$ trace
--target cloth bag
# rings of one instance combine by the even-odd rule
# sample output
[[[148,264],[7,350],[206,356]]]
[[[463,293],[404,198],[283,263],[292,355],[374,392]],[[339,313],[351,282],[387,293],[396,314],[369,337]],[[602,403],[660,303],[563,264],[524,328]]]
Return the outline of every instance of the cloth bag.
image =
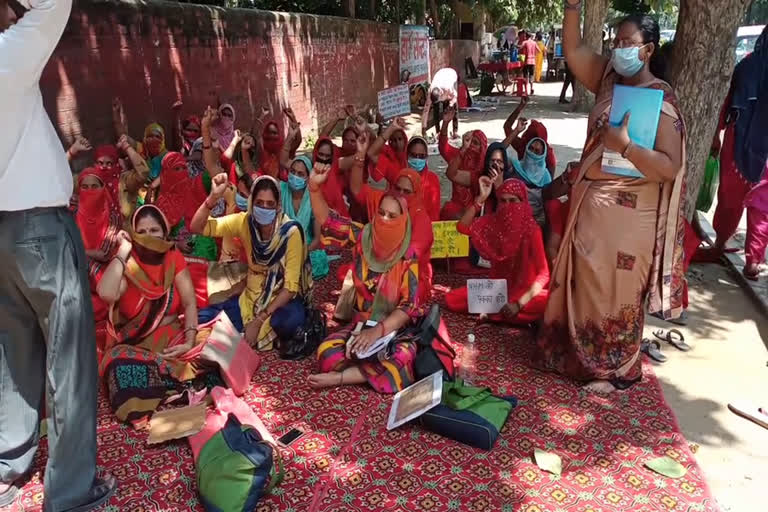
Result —
[[[258,502],[263,495],[268,493],[283,480],[284,470],[278,447],[263,439],[257,429],[242,425],[235,414],[229,413],[226,424],[204,444],[196,460],[197,486],[201,503],[208,512],[249,512],[255,510]],[[273,457],[277,460],[277,471]]]
[[[455,352],[440,331],[447,335],[447,331],[441,323],[441,313],[437,304],[433,304],[428,313],[416,327],[417,333],[416,341],[418,346],[417,355],[414,361],[414,372],[417,380],[421,380],[438,371],[443,369],[443,376],[445,380],[453,379],[455,375]]]
[[[226,383],[238,396],[242,396],[248,390],[252,376],[260,365],[260,358],[247,343],[242,335],[234,326],[226,313],[222,311],[211,321],[198,326],[198,341],[205,340],[178,358],[184,361],[189,361],[199,359],[216,363],[219,367],[222,378]]]
[[[705,173],[698,195],[696,203],[696,209],[703,212],[708,212],[716,196],[719,183],[719,161],[716,157],[711,155],[706,162]]]
[[[461,379],[443,383],[441,404],[425,413],[419,418],[422,426],[432,432],[468,445],[487,450],[493,447],[511,411],[517,404],[517,399],[513,397],[501,398],[493,395],[490,389],[465,385]]]

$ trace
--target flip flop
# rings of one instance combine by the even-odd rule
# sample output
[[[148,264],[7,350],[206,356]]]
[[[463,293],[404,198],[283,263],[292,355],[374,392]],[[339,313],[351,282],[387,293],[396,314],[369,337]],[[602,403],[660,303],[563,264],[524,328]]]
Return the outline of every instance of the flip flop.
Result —
[[[661,346],[658,341],[654,341],[647,339],[643,339],[641,345],[641,351],[646,354],[654,360],[658,362],[663,363],[667,361],[667,357],[661,353]]]
[[[88,512],[106,503],[112,496],[117,488],[117,480],[111,475],[107,474],[100,478],[96,478],[87,496],[88,502],[79,506],[66,510],[66,512]]]
[[[18,495],[19,491],[18,487],[14,484],[11,484],[9,488],[4,492],[0,496],[0,507],[5,507],[10,505],[14,503]]]
[[[739,403],[729,403],[728,407],[732,412],[761,426],[764,428],[768,429],[768,409],[762,408],[747,404]]]
[[[686,343],[683,335],[678,329],[672,329],[665,333],[664,329],[659,329],[653,332],[654,336],[660,340],[665,341],[669,343],[679,350],[686,352],[690,351],[692,347]]]

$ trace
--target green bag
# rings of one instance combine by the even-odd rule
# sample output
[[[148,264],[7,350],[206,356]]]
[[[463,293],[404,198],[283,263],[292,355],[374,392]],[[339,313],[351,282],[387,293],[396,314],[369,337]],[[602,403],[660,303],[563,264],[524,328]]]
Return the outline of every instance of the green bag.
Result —
[[[444,381],[441,404],[423,414],[420,418],[421,425],[432,432],[468,445],[487,450],[492,448],[511,411],[518,404],[515,397],[498,397],[493,395],[489,389],[465,385],[460,378],[455,381]]]
[[[719,181],[719,159],[711,154],[707,161],[703,181],[696,202],[696,209],[703,212],[707,212],[711,207],[717,192]]]

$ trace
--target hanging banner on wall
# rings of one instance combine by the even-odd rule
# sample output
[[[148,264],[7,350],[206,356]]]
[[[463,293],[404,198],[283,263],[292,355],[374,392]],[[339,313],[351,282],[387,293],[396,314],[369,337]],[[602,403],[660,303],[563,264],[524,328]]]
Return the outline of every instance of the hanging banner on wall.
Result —
[[[414,25],[401,25],[399,38],[400,52],[400,75],[402,83],[406,70],[409,74],[408,83],[413,84],[428,82],[430,78],[429,35],[429,28],[426,26]]]

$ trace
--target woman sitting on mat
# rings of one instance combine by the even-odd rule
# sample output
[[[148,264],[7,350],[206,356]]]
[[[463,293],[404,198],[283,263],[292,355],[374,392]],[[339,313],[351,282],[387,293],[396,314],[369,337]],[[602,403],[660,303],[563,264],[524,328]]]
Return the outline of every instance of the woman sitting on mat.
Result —
[[[463,213],[467,207],[471,206],[477,190],[478,179],[483,171],[485,156],[487,148],[487,138],[481,130],[474,130],[468,140],[465,136],[464,144],[460,150],[450,147],[445,154],[453,158],[445,160],[450,162],[445,174],[452,183],[452,193],[451,200],[444,205],[441,214],[441,220],[456,220],[461,218]]]
[[[482,176],[480,180],[480,193],[474,205],[467,209],[457,227],[459,232],[469,235],[473,245],[482,257],[491,262],[490,279],[507,279],[508,301],[499,314],[490,315],[490,320],[515,325],[526,325],[539,320],[543,315],[548,296],[549,272],[541,232],[532,215],[530,206],[526,200],[527,195],[525,186],[521,181],[514,179],[506,180],[496,191],[498,202],[495,214],[474,219],[491,193],[493,185],[492,177]],[[450,311],[467,313],[468,309],[467,287],[461,287],[446,294],[446,306]]]
[[[118,419],[138,427],[144,424],[169,393],[182,388],[182,384],[200,375],[202,368],[197,361],[179,359],[196,345],[198,319],[194,287],[183,256],[168,239],[170,227],[163,213],[155,205],[145,205],[136,210],[131,221],[132,235],[120,231],[117,252],[105,270],[97,286],[98,295],[109,306],[107,348],[100,365],[100,374],[106,383],[109,402]]]
[[[354,323],[331,335],[319,346],[317,354],[320,372],[309,377],[310,385],[317,388],[368,382],[377,392],[394,393],[414,383],[413,363],[416,355],[416,345],[412,342],[396,343],[384,361],[376,359],[357,360],[354,354],[362,354],[380,337],[404,327],[424,312],[417,306],[418,288],[418,263],[407,254],[411,239],[411,225],[406,199],[388,194],[383,195],[371,222],[364,227],[330,209],[322,193],[323,185],[328,178],[328,171],[313,173],[310,179],[310,190],[313,212],[321,224],[324,244],[344,246],[353,244],[353,276],[356,294],[354,307],[355,313]],[[357,321],[378,321],[375,327],[366,329],[351,339]]]
[[[191,228],[193,232],[215,237],[238,237],[246,249],[249,269],[246,287],[240,298],[239,302],[246,339],[250,345],[261,350],[271,350],[275,338],[290,339],[304,322],[306,305],[312,285],[311,269],[308,260],[306,238],[300,224],[286,216],[282,210],[279,182],[266,174],[254,180],[248,203],[247,211],[217,218],[209,217],[210,207],[217,202],[229,185],[226,174],[214,172],[213,185],[209,196],[198,209],[191,223]]]

